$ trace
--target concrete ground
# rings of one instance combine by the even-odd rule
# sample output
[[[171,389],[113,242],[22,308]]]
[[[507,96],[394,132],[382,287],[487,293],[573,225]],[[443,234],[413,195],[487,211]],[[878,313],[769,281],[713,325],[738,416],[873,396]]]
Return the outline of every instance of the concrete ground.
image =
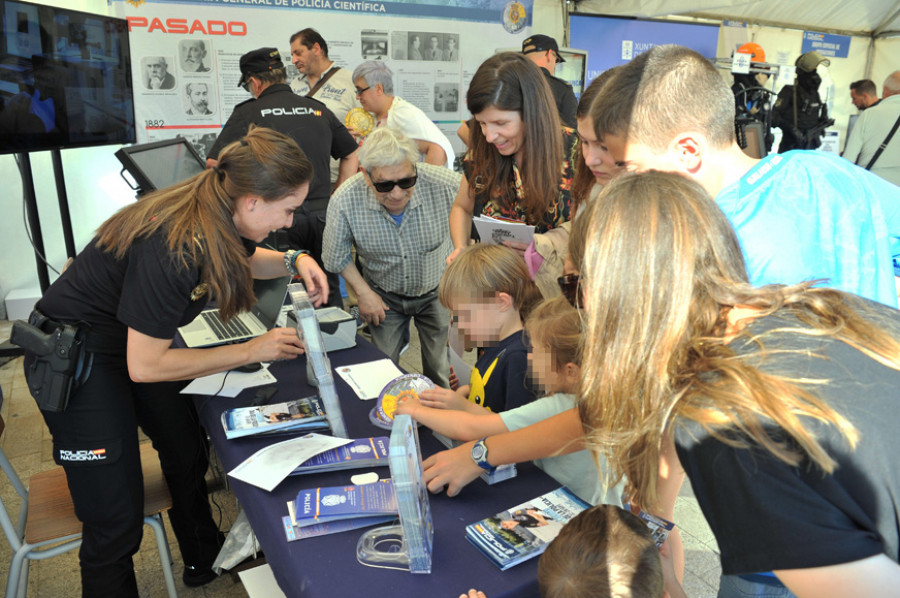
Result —
[[[51,457],[51,439],[42,418],[27,389],[20,358],[0,367],[0,379],[4,400],[0,412],[7,425],[0,444],[25,484],[31,475],[56,466]],[[715,540],[704,519],[690,489],[687,485],[676,503],[676,524],[680,528],[685,548],[686,568],[684,585],[688,595],[694,598],[712,598],[716,595],[720,572],[718,553]],[[31,563],[27,596],[45,598],[77,598],[81,596],[77,550],[51,559]],[[167,596],[152,532],[145,527],[144,542],[134,560],[141,598],[163,598]],[[179,595],[183,598],[234,598],[247,596],[243,586],[226,575],[201,588],[188,588],[181,583],[181,560],[170,528],[168,537],[175,562],[173,566]],[[233,494],[216,474],[210,473],[212,511],[225,532],[229,529],[239,509]],[[421,372],[421,361],[417,333],[413,330],[410,349],[401,356],[400,365],[405,371]],[[18,512],[19,498],[1,474],[0,497],[14,521]],[[0,588],[5,588],[11,551],[5,540],[0,543]],[[449,597],[477,584],[477,580],[461,580],[459,588],[448,588],[445,595]],[[4,321],[0,323],[0,339],[8,338],[9,323]]]

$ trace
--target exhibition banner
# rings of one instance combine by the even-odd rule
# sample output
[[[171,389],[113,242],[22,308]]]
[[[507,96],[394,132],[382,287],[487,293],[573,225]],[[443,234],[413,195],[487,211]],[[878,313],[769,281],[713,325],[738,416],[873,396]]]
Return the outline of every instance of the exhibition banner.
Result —
[[[605,70],[625,63],[656,45],[677,44],[692,48],[704,56],[714,59],[717,51],[719,26],[693,23],[571,14],[570,19],[570,47],[588,51],[586,82],[590,81]]]
[[[189,139],[203,158],[236,105],[252,97],[238,86],[240,55],[261,47],[277,47],[288,70],[287,83],[300,75],[290,61],[290,35],[309,26],[318,30],[328,44],[328,55],[338,65],[351,70],[366,60],[384,60],[394,74],[394,93],[422,109],[445,133],[459,153],[463,148],[454,131],[468,117],[464,97],[468,84],[480,63],[499,48],[519,46],[530,32],[533,0],[432,0],[412,2],[380,2],[369,0],[192,0],[173,1],[111,0],[116,16],[129,20],[138,142],[156,141],[181,135]]]
[[[802,40],[801,53],[806,53],[810,51],[815,51],[826,57],[843,58],[847,58],[849,54],[849,49],[851,41],[851,36],[804,31]]]

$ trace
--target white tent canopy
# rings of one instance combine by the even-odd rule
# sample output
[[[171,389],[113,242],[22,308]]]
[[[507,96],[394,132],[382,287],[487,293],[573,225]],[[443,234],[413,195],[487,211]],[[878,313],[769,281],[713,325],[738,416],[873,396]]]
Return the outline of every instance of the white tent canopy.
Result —
[[[876,37],[900,35],[900,0],[866,0],[849,2],[845,0],[821,0],[814,2],[805,0],[574,0],[575,12],[626,16],[655,17],[677,15],[750,21],[754,24]]]

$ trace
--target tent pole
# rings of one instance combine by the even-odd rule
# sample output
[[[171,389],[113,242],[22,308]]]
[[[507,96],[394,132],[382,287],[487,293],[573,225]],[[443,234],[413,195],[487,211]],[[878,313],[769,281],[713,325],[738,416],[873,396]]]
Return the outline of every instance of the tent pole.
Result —
[[[871,79],[874,60],[875,36],[873,35],[869,37],[869,42],[867,51],[865,67],[864,71],[866,79]]]
[[[888,16],[877,26],[873,29],[872,34],[874,36],[880,36],[890,25],[890,24],[900,16],[900,1],[898,1],[890,12],[890,16]]]

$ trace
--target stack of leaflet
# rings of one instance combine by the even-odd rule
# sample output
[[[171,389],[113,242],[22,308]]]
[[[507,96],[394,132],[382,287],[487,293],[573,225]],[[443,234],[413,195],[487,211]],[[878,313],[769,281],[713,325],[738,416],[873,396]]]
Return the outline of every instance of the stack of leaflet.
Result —
[[[344,421],[327,354],[315,310],[302,283],[293,283],[287,286],[297,322],[297,329],[306,353],[308,383],[317,386],[325,407],[327,419],[333,435],[342,438],[349,438]]]
[[[564,487],[563,487],[470,525],[466,526],[466,538],[496,565],[502,570],[506,569],[542,554],[548,545],[559,533],[564,525],[581,512],[591,507]]]
[[[482,215],[472,218],[482,243],[495,244],[500,244],[506,241],[513,241],[523,243],[527,245],[533,241],[535,228],[536,227],[520,222]]]
[[[337,487],[314,488],[300,491],[295,499],[287,503],[289,515],[282,518],[288,541],[360,528],[396,520],[398,510],[396,498],[391,480],[381,480],[375,483],[358,486],[352,485]]]
[[[234,408],[223,411],[221,418],[226,437],[230,439],[253,435],[278,434],[329,428],[325,411],[321,400],[317,395],[287,402],[269,405]]]
[[[364,468],[369,467],[388,466],[389,446],[389,437],[375,437],[354,440],[350,443],[318,454],[304,462],[295,469],[291,475],[297,475],[344,469]]]

